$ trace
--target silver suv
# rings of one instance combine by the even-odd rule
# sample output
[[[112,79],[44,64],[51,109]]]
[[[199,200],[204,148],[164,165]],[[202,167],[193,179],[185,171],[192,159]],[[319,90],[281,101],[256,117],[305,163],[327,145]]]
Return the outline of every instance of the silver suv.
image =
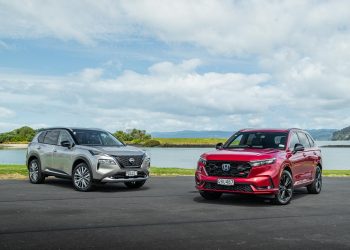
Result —
[[[41,131],[36,135],[28,146],[26,160],[29,173],[29,178],[30,182],[36,184],[44,182],[46,176],[51,176],[72,179],[74,187],[79,191],[89,191],[92,187],[94,183],[123,182],[128,188],[138,188],[144,185],[149,176],[150,158],[145,152],[135,147],[127,146],[118,140],[110,133],[106,131],[98,129],[68,128],[49,128]]]

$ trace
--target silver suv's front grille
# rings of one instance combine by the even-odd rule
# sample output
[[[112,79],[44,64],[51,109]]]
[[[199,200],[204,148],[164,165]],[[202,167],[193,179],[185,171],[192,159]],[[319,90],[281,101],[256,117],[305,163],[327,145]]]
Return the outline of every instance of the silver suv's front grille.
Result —
[[[114,157],[120,165],[122,167],[140,167],[142,163],[144,156],[145,155],[140,155],[134,156],[130,155],[132,156],[114,156]]]

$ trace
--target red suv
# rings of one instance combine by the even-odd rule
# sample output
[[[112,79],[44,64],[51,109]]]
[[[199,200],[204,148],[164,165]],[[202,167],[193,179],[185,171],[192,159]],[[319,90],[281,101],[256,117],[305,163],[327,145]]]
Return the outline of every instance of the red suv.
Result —
[[[220,143],[216,145],[216,151],[206,153],[202,154],[199,160],[195,176],[196,186],[203,198],[211,200],[220,198],[223,193],[235,193],[265,195],[273,195],[275,203],[283,205],[289,203],[293,195],[294,188],[307,187],[308,193],[319,194],[322,186],[322,165],[321,152],[310,135],[306,132],[302,130],[293,128],[294,129],[247,129],[241,130],[229,138],[224,144]]]

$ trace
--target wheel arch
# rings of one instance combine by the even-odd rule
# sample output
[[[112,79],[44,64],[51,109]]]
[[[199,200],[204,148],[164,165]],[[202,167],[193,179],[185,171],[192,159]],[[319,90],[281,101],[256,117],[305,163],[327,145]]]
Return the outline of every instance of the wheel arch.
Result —
[[[31,154],[28,158],[27,162],[26,166],[27,164],[27,169],[29,169],[29,164],[32,160],[36,159],[40,162],[39,163],[41,167],[41,161],[39,155],[34,153],[35,154]]]
[[[73,171],[76,166],[81,163],[83,163],[87,164],[87,165],[90,169],[91,170],[92,170],[91,167],[91,165],[88,159],[84,157],[78,157],[78,159],[77,157],[73,163],[71,171],[71,175],[73,175]]]

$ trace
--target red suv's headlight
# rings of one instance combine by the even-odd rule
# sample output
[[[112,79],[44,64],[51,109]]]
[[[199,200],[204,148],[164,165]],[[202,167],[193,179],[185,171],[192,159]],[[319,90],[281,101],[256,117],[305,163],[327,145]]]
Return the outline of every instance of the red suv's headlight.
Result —
[[[197,170],[200,170],[202,168],[200,167],[205,167],[206,165],[206,160],[200,157],[197,164]]]
[[[250,161],[249,163],[252,167],[265,165],[272,164],[276,161],[276,158],[273,158],[269,159],[254,161]]]

